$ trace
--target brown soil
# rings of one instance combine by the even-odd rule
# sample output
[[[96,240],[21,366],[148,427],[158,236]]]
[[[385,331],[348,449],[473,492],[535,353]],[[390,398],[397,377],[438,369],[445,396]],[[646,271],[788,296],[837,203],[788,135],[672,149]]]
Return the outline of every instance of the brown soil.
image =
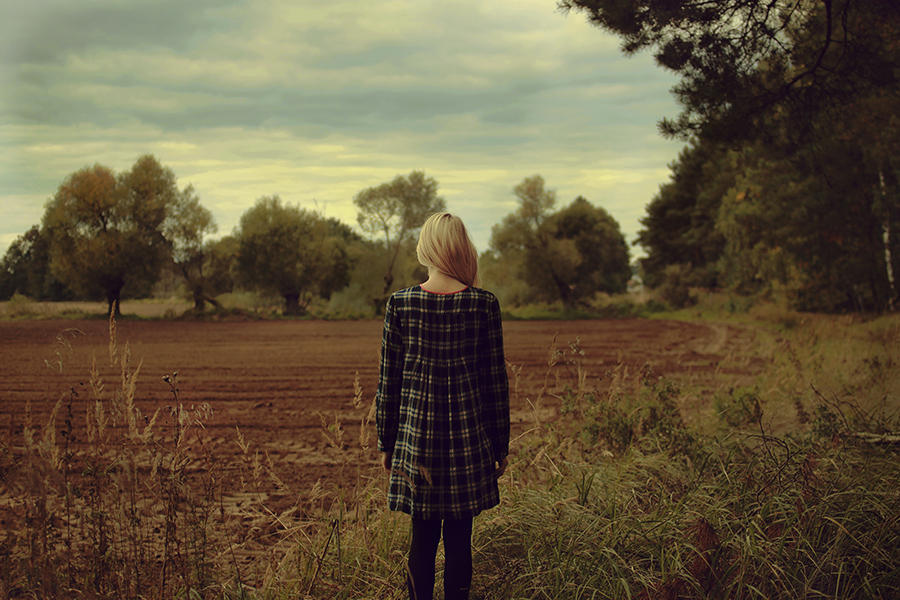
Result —
[[[163,425],[176,398],[162,376],[178,371],[177,400],[186,407],[209,403],[213,415],[205,424],[206,448],[225,464],[240,458],[236,427],[254,449],[268,455],[288,490],[307,490],[319,480],[325,486],[338,485],[339,466],[350,455],[359,460],[359,425],[373,399],[379,361],[381,322],[373,321],[168,322],[164,321],[122,321],[117,326],[118,353],[128,344],[133,367],[141,363],[135,400],[146,416],[160,408]],[[532,415],[528,400],[544,382],[553,341],[562,352],[578,338],[590,386],[603,389],[613,368],[621,362],[635,378],[643,365],[649,365],[656,375],[667,376],[698,390],[688,412],[707,409],[710,393],[723,378],[752,374],[759,365],[735,360],[753,334],[730,326],[634,319],[600,321],[505,322],[506,358],[518,374],[518,392],[512,398],[513,430],[521,430]],[[29,422],[40,427],[59,398],[71,398],[76,422],[83,422],[84,410],[91,396],[89,381],[92,358],[102,375],[108,392],[121,384],[118,370],[110,367],[108,323],[101,321],[51,321],[0,322],[0,427],[8,445],[21,448],[23,426]],[[343,449],[329,442],[323,432],[323,420],[329,425],[340,421],[346,432]],[[375,469],[374,425],[370,426],[370,451],[360,459]],[[363,390],[363,408],[353,408],[355,374]],[[553,397],[547,396],[545,411],[554,414]]]

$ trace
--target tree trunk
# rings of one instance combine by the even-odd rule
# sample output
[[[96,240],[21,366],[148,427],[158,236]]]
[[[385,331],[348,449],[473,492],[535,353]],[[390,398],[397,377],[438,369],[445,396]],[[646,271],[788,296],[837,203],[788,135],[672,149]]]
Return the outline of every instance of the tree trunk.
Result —
[[[207,298],[203,291],[202,287],[197,286],[193,290],[194,311],[198,312],[202,312],[205,310],[205,306]]]
[[[284,314],[294,316],[304,314],[299,305],[299,298],[300,294],[296,292],[291,292],[283,294],[285,301],[285,307]]]
[[[882,239],[887,280],[888,284],[888,311],[895,311],[895,301],[897,297],[891,250],[892,222],[892,217],[891,204],[888,197],[883,170],[879,167],[879,181],[884,215],[882,223]]]
[[[564,309],[568,311],[575,309],[575,303],[574,301],[571,287],[559,277],[551,264],[547,264],[546,268],[550,271],[551,277],[557,289],[558,297],[562,301]]]
[[[384,282],[383,295],[386,299],[391,292],[394,279],[393,270],[397,258],[399,253],[401,242],[398,242],[391,257],[387,271],[384,276]]]

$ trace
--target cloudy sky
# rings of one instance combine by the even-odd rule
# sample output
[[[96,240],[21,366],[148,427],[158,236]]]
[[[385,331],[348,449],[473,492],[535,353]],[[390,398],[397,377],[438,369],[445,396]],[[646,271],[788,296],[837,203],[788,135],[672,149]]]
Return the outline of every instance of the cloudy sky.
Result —
[[[668,176],[667,166],[682,145],[659,137],[655,122],[678,111],[669,91],[674,77],[654,65],[650,55],[622,56],[615,38],[587,24],[582,14],[560,14],[553,0],[189,0],[0,0],[0,251],[42,217],[44,204],[68,174],[96,162],[123,172],[142,154],[151,153],[176,173],[181,187],[192,184],[219,224],[219,234],[230,233],[244,211],[263,195],[273,195],[355,225],[354,194],[416,169],[436,179],[449,208],[468,223],[478,250],[486,249],[492,225],[517,207],[512,188],[525,177],[540,173],[562,206],[581,194],[617,218],[629,242],[634,239],[645,206]]]

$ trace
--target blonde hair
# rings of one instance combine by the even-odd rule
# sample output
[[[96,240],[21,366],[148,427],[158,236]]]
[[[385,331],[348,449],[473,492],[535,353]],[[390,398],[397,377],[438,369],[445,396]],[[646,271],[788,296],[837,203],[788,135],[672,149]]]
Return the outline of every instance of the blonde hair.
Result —
[[[477,252],[461,219],[447,212],[432,214],[422,226],[416,250],[418,260],[421,264],[435,268],[442,273],[470,286],[478,285],[478,277]]]

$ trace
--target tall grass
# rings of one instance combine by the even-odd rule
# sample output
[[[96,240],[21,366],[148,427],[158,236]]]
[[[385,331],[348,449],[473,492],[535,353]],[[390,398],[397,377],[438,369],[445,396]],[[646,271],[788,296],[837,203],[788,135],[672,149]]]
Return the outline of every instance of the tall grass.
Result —
[[[485,598],[893,598],[900,592],[900,472],[895,433],[898,425],[897,369],[900,335],[896,316],[861,324],[821,319],[760,335],[758,351],[766,354],[773,344],[781,350],[750,388],[723,389],[712,435],[686,426],[678,408],[685,393],[646,369],[629,379],[622,364],[609,371],[607,391],[587,389],[577,345],[547,363],[565,366],[569,376],[559,395],[561,412],[573,416],[540,425],[540,433],[521,443],[501,509],[482,522],[478,535],[486,572],[481,581]],[[787,428],[780,419],[789,410],[796,413]]]
[[[9,444],[2,448],[9,467],[3,474],[3,494],[10,505],[10,522],[2,547],[8,549],[8,566],[0,582],[5,596],[120,598],[173,597],[176,592],[197,596],[210,587],[218,570],[210,537],[221,492],[217,463],[209,453],[187,451],[190,445],[204,446],[202,423],[210,411],[207,405],[184,407],[178,397],[177,374],[165,375],[172,394],[170,405],[147,416],[134,402],[141,363],[133,364],[128,344],[118,345],[115,320],[110,320],[108,367],[102,367],[95,356],[86,380],[75,384],[56,401],[46,421],[39,426],[30,423],[27,414],[20,445]],[[64,354],[58,352],[54,369],[65,370]]]
[[[897,429],[896,397],[890,409],[873,412],[862,408],[868,397],[845,396],[838,402],[812,394],[801,409],[788,388],[773,396],[773,388],[785,380],[790,365],[799,390],[809,387],[801,374],[822,350],[801,326],[793,334],[776,337],[760,335],[756,352],[767,353],[771,344],[791,344],[795,355],[773,360],[750,388],[722,389],[715,423],[688,428],[680,410],[691,392],[645,368],[631,375],[621,363],[607,373],[605,389],[590,389],[578,343],[549,350],[546,372],[531,383],[517,382],[522,395],[517,401],[534,407],[534,418],[513,443],[514,457],[503,483],[501,506],[478,517],[474,537],[476,571],[473,598],[893,598],[899,592],[900,484],[896,447],[886,438],[864,441],[855,435]],[[354,580],[328,579],[335,598],[400,598],[405,524],[384,514],[378,489],[367,490],[361,497],[371,516],[367,522],[346,521],[341,543],[370,558],[368,563],[353,562]],[[881,324],[832,324],[828,332],[838,340],[861,339],[857,354],[841,362],[825,379],[839,376],[854,389],[870,388],[872,359],[892,360],[882,344],[869,339],[869,327],[897,340],[892,318]],[[789,431],[773,432],[771,413],[796,411]],[[896,384],[897,374],[879,371],[882,393]],[[335,571],[348,561],[332,552],[323,556]],[[545,420],[548,405],[556,406],[558,417]]]
[[[512,441],[511,465],[501,482],[501,506],[476,518],[473,598],[506,599],[535,598],[894,598],[900,591],[900,473],[897,448],[900,321],[894,316],[866,322],[773,313],[753,316],[755,343],[744,352],[765,364],[750,385],[721,385],[712,395],[709,423],[684,418],[699,394],[687,383],[659,377],[649,366],[631,373],[624,363],[612,367],[594,387],[578,342],[550,347],[544,372],[528,375],[512,364],[516,404],[532,407],[532,416]],[[367,599],[402,598],[409,518],[386,511],[386,479],[374,466],[372,395],[348,380],[347,412],[321,413],[321,436],[340,459],[334,480],[306,490],[290,489],[278,475],[281,468],[236,430],[232,442],[241,450],[235,465],[218,458],[202,424],[211,416],[207,406],[182,406],[176,372],[157,382],[171,392],[169,405],[146,415],[139,408],[137,384],[141,366],[117,340],[115,321],[110,322],[109,356],[96,359],[83,386],[74,386],[59,398],[48,419],[0,442],[0,473],[7,525],[0,537],[0,593],[6,597],[137,598]],[[295,505],[275,510],[273,495],[298,498]],[[62,353],[54,368],[67,369]]]

